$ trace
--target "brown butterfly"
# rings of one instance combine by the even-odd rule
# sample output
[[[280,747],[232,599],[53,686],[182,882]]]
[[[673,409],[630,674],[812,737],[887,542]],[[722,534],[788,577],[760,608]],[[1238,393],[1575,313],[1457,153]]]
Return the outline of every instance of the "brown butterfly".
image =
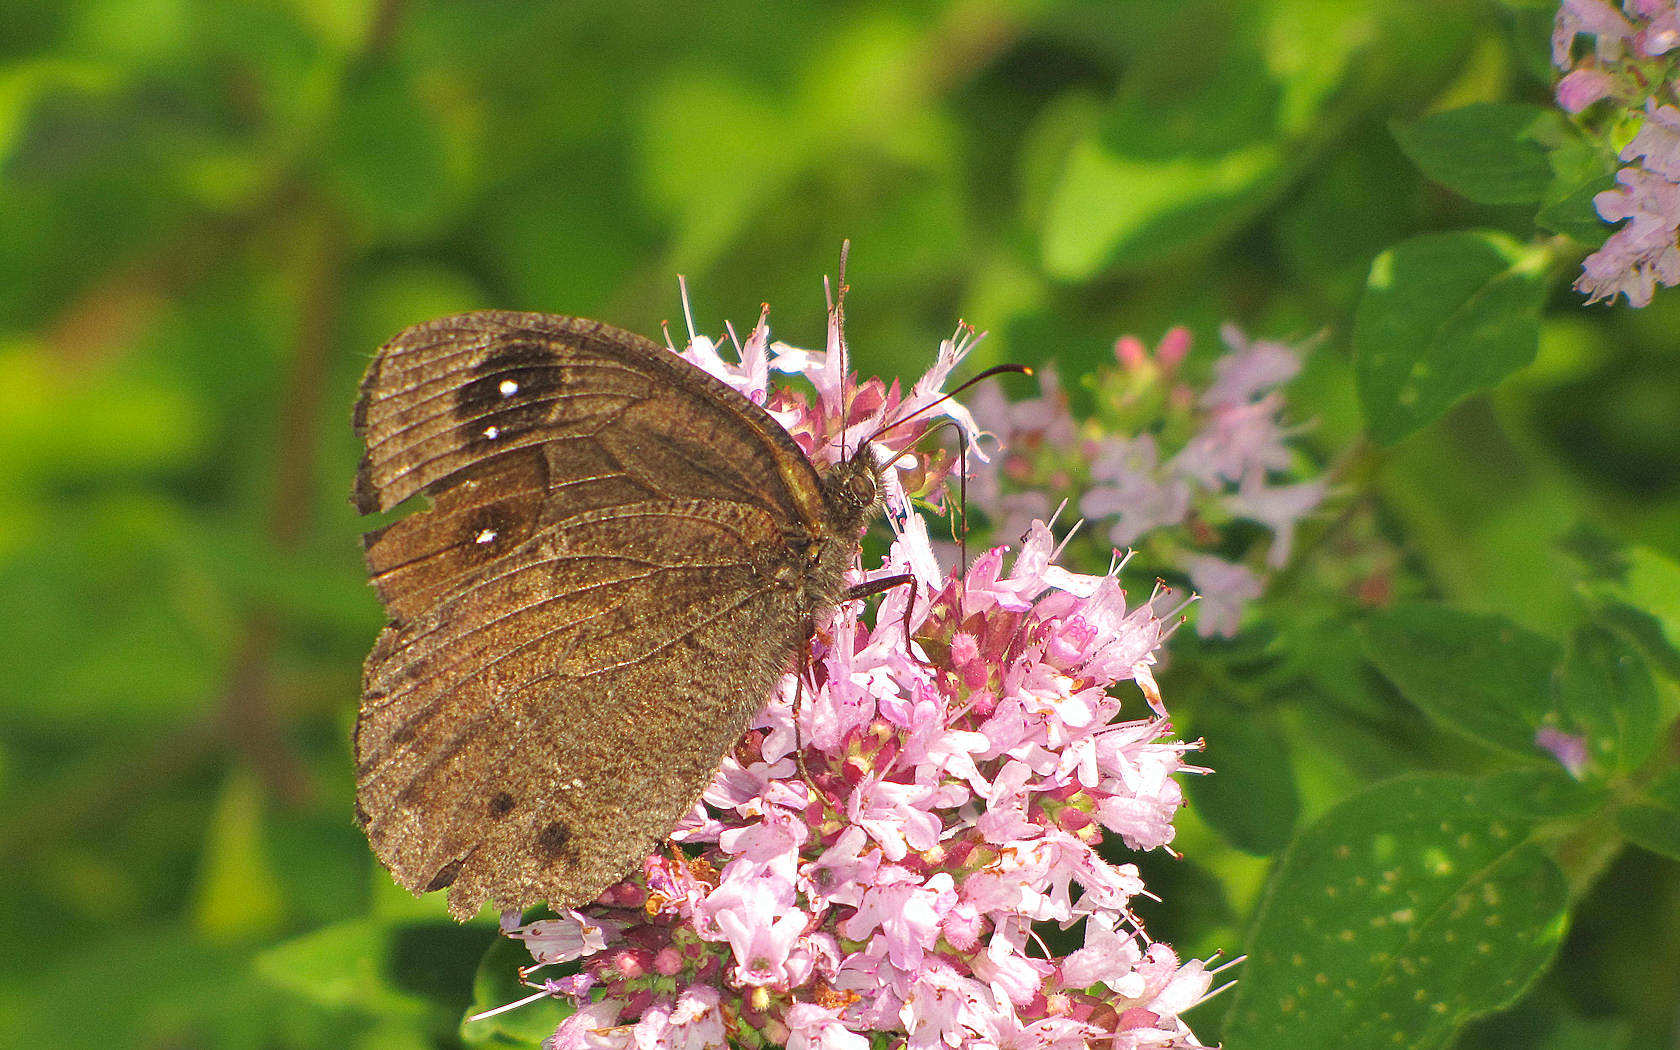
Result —
[[[839,464],[820,472],[773,417],[727,385],[650,340],[597,321],[531,313],[479,312],[410,327],[382,347],[363,382],[353,424],[366,445],[353,497],[359,512],[385,511],[423,495],[430,505],[364,537],[371,576],[390,618],[366,663],[355,741],[358,817],[376,853],[402,885],[417,893],[447,888],[450,914],[465,920],[489,900],[502,907],[583,905],[637,866],[700,796],[722,759],[795,661],[812,622],[845,597],[841,574],[856,556],[861,531],[881,506],[881,478],[866,441]]]

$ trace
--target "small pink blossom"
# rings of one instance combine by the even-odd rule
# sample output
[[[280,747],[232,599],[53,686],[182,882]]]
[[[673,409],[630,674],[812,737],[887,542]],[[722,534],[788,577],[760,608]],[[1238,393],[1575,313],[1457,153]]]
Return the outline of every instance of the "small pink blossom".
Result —
[[[1184,557],[1184,567],[1199,595],[1197,628],[1200,635],[1231,637],[1239,631],[1242,608],[1262,594],[1262,585],[1258,576],[1248,567],[1209,555],[1191,554]]]
[[[853,792],[849,806],[849,818],[880,844],[885,858],[891,861],[902,860],[910,850],[930,849],[938,840],[940,820],[929,810],[935,791],[927,785],[895,783],[872,777],[859,784]]]
[[[1278,341],[1251,339],[1236,325],[1227,322],[1220,328],[1220,336],[1230,352],[1214,363],[1215,379],[1201,395],[1201,403],[1212,406],[1244,404],[1287,382],[1299,373],[1302,366],[1300,349]]]
[[[1680,14],[1673,0],[1631,0],[1630,6],[1634,14],[1644,20],[1634,36],[1634,48],[1639,54],[1651,58],[1659,57],[1680,46]]]
[[[1680,245],[1676,239],[1676,230],[1680,225],[1680,185],[1644,169],[1629,167],[1616,175],[1621,188],[1597,194],[1593,200],[1601,216],[1610,222],[1625,221],[1625,225],[1609,237],[1603,246],[1584,261],[1582,275],[1575,283],[1576,289],[1587,294],[1589,303],[1624,294],[1632,306],[1641,307],[1651,302],[1657,284],[1670,285],[1680,284]]]
[[[878,936],[890,962],[901,970],[909,971],[920,967],[925,950],[937,937],[942,918],[958,901],[951,875],[942,872],[926,880],[905,868],[889,867],[880,872],[875,883],[866,889],[857,910],[839,926],[840,932],[849,939],[859,941]]]
[[[544,1040],[543,1050],[623,1050],[630,1045],[629,1034],[619,1027],[618,1020],[621,1004],[610,1001],[601,1001],[584,1006],[562,1021],[554,1034]]]
[[[508,931],[508,935],[525,942],[527,948],[539,963],[548,964],[562,963],[601,951],[605,948],[608,936],[617,932],[616,924],[587,917],[579,912],[573,910],[558,918],[539,921]]]
[[[1622,79],[1595,67],[1572,71],[1560,80],[1555,93],[1559,105],[1567,112],[1572,114],[1579,113],[1598,101],[1622,94]]]
[[[1619,56],[1623,47],[1633,33],[1633,25],[1606,0],[1564,0],[1556,20],[1552,41],[1553,61],[1560,68],[1567,68],[1575,38],[1582,33],[1590,33],[1596,37],[1595,47],[1600,57],[1613,59]]]
[[[1085,515],[1093,519],[1116,518],[1109,532],[1110,541],[1123,548],[1154,529],[1180,522],[1190,508],[1191,489],[1188,481],[1161,467],[1156,442],[1152,435],[1144,434],[1132,439],[1106,438],[1100,444],[1090,470],[1098,483],[1092,486],[1082,500],[1080,506]]]
[[[1680,182],[1680,109],[1672,105],[1658,105],[1653,98],[1646,101],[1646,120],[1639,131],[1621,152],[1621,159],[1628,161],[1642,158],[1644,170],[1674,182]]]
[[[1135,937],[1117,930],[1117,915],[1092,915],[1086,921],[1084,947],[1070,954],[1062,963],[1062,971],[1066,984],[1072,987],[1086,987],[1099,983],[1106,984],[1118,991],[1117,983],[1132,972],[1142,958],[1142,948]]]
[[[1579,779],[1587,766],[1588,752],[1586,737],[1568,734],[1549,726],[1543,726],[1536,731],[1535,742],[1538,747],[1551,753],[1571,776]]]
[[[869,1039],[846,1026],[836,1010],[809,1002],[798,1002],[789,1007],[786,1020],[789,1036],[786,1044],[787,1050],[869,1050]]]
[[[1324,501],[1329,483],[1323,479],[1293,484],[1269,486],[1253,481],[1240,486],[1228,505],[1233,515],[1261,523],[1273,532],[1273,539],[1265,561],[1272,568],[1280,568],[1288,562],[1291,553],[1295,528],[1298,522]]]

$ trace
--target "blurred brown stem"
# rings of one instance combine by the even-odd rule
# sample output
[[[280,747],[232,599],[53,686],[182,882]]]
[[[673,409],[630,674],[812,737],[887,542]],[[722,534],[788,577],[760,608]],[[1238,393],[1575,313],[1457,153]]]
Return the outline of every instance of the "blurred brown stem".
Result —
[[[318,420],[339,309],[344,251],[340,226],[325,207],[317,207],[299,225],[300,304],[294,349],[282,398],[276,438],[278,444],[269,527],[275,547],[284,554],[296,554],[305,535],[314,493]],[[305,803],[312,793],[303,765],[286,740],[285,725],[274,709],[270,675],[271,653],[279,630],[272,610],[262,609],[252,613],[222,706],[223,727],[230,744],[252,762],[276,798],[287,804]]]

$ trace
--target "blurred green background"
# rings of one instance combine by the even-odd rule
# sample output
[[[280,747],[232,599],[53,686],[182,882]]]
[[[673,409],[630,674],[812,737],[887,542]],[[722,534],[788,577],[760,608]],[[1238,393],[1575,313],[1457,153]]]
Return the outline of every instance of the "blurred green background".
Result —
[[[823,277],[851,237],[850,344],[864,373],[918,375],[960,318],[988,331],[981,362],[1056,360],[1071,389],[1126,331],[1153,341],[1172,323],[1192,326],[1203,368],[1225,318],[1272,338],[1327,334],[1290,392],[1313,457],[1349,468],[1338,505],[1394,551],[1397,586],[1557,635],[1574,625],[1565,537],[1610,537],[1680,557],[1680,305],[1670,293],[1645,310],[1584,309],[1567,287],[1580,253],[1558,262],[1535,364],[1392,449],[1366,445],[1348,361],[1349,322],[1375,253],[1414,233],[1475,225],[1533,238],[1531,213],[1468,202],[1424,180],[1396,145],[1390,123],[1478,100],[1549,101],[1548,5],[1277,0],[1248,3],[713,3],[340,0],[11,0],[0,7],[0,849],[0,1041],[16,1046],[257,1047],[452,1045],[489,927],[457,928],[389,884],[352,822],[349,741],[362,659],[382,620],[362,569],[349,486],[358,454],[348,423],[356,384],[375,346],[407,323],[488,306],[592,315],[653,336],[682,315],[674,277],[687,275],[700,330],[748,329],[765,301],[778,338],[820,345]],[[1207,765],[1275,754],[1299,787],[1277,824],[1234,845],[1192,813],[1177,844],[1186,860],[1152,859],[1152,932],[1190,953],[1238,952],[1271,858],[1292,829],[1356,787],[1411,768],[1477,768],[1478,752],[1427,736],[1364,666],[1348,629],[1289,633],[1290,613],[1277,614],[1297,674],[1242,688],[1243,644],[1213,654],[1226,672],[1197,674],[1193,646],[1164,682],[1168,705],[1208,741]],[[1632,848],[1588,884],[1559,968],[1508,1014],[1468,1031],[1463,1046],[1669,1045],[1680,988],[1680,883],[1673,863]],[[1335,552],[1309,548],[1283,592],[1320,626],[1351,605]],[[1205,1039],[1218,1035],[1218,1002],[1189,1015]]]

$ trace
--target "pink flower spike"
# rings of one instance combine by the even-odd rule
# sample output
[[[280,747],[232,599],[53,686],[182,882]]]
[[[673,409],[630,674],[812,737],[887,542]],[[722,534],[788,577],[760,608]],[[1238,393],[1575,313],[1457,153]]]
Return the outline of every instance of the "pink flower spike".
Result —
[[[1147,955],[1129,903],[1145,891],[1135,866],[1105,861],[1114,834],[1137,849],[1170,842],[1186,745],[1172,741],[1164,717],[1116,723],[1134,681],[1159,712],[1165,704],[1150,672],[1166,630],[1151,600],[1130,606],[1117,578],[1123,563],[1096,574],[1061,565],[1062,544],[1047,524],[1026,517],[1021,551],[993,547],[956,575],[935,559],[927,522],[906,497],[901,471],[926,469],[897,456],[920,431],[914,423],[881,437],[876,453],[896,535],[887,560],[850,567],[846,583],[910,571],[918,581],[868,602],[847,602],[815,625],[796,685],[791,674],[730,750],[699,804],[673,835],[683,847],[660,850],[588,908],[543,925],[509,926],[541,959],[576,958],[578,971],[538,994],[592,998],[547,1040],[563,1050],[712,1050],[731,1043],[809,1050],[866,1050],[874,1044],[931,1050],[1079,1050],[1201,1046],[1172,1010],[1193,999],[1195,969],[1169,953]],[[883,421],[935,398],[970,341],[966,333],[944,344],[937,365],[902,397],[897,386],[847,374],[834,315],[828,348],[814,353],[770,343],[763,321],[733,355],[695,336],[687,350],[735,381],[761,374],[754,362],[809,384],[766,388],[762,404],[818,464],[830,463]],[[1079,441],[1059,391],[1050,386],[1012,434],[1025,442]],[[1061,960],[1030,936],[1033,922],[1088,923],[1086,955]],[[1171,332],[1154,354],[1164,368],[1180,351]],[[1191,486],[1154,459],[1155,484]]]

